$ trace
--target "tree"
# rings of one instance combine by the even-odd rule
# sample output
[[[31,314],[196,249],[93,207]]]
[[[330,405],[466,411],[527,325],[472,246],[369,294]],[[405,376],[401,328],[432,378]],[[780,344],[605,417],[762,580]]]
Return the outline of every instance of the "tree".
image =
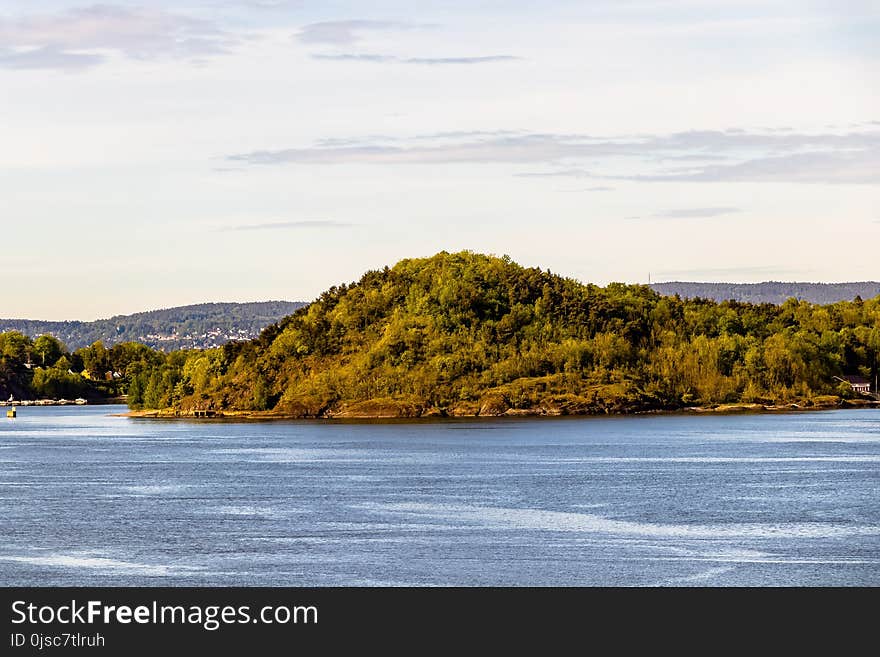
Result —
[[[58,399],[62,398],[71,399],[87,394],[86,382],[78,375],[71,374],[65,370],[54,368],[40,368],[35,372],[31,387],[35,396],[42,398]]]
[[[17,331],[12,331],[0,334],[0,358],[7,361],[12,361],[16,363],[23,363],[28,356],[32,347],[32,342],[27,336]]]
[[[158,370],[153,370],[145,387],[143,395],[143,407],[151,409],[157,409],[162,407],[162,398],[161,375]]]
[[[97,379],[103,379],[105,373],[110,367],[108,353],[106,349],[101,341],[97,341],[90,346],[79,350],[75,353],[82,359],[83,366],[90,376]]]
[[[127,392],[127,402],[130,408],[135,409],[140,409],[144,404],[144,392],[143,375],[136,371],[131,377]]]
[[[252,405],[255,410],[261,411],[268,410],[269,406],[269,391],[265,380],[262,376],[258,376],[254,384],[253,391],[253,400]]]
[[[39,359],[41,365],[46,366],[54,365],[62,355],[65,350],[63,345],[58,339],[47,333],[36,338],[33,343],[32,351]]]

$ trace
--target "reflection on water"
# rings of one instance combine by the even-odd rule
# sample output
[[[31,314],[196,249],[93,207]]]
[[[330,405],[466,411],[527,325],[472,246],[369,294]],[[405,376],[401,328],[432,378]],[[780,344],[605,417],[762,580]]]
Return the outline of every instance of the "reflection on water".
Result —
[[[880,585],[880,410],[768,415],[473,420],[409,423],[196,423],[135,420],[108,416],[120,407],[44,407],[23,409],[17,419],[0,423],[0,585]]]

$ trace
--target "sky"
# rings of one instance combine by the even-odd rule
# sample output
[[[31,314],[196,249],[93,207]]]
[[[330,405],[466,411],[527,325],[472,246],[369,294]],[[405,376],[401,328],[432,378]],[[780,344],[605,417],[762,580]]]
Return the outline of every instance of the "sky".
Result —
[[[0,277],[0,318],[89,319],[205,301],[311,300],[327,288],[405,258],[464,249],[513,257],[514,261],[597,284],[677,280],[751,282],[767,280],[836,281],[880,280],[880,2],[838,0],[617,0],[473,1],[154,0],[130,1],[0,0]]]

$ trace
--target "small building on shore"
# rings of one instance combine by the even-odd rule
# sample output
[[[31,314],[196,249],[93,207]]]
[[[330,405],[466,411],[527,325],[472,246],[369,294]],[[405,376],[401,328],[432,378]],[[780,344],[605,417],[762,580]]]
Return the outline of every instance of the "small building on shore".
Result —
[[[840,381],[849,384],[852,390],[858,394],[870,394],[871,390],[871,382],[867,379],[861,376],[855,375],[846,375],[834,378]]]

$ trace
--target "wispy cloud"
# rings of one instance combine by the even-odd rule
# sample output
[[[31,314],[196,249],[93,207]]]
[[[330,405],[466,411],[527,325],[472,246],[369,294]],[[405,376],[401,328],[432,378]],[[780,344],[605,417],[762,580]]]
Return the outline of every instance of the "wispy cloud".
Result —
[[[511,55],[497,55],[462,57],[413,57],[407,58],[390,55],[372,54],[354,54],[350,53],[332,54],[318,54],[312,54],[312,58],[317,60],[380,63],[392,63],[426,65],[470,65],[502,62],[519,60],[521,58]]]
[[[837,184],[841,183],[872,184],[880,183],[880,149],[875,145],[861,150],[821,151],[778,156],[774,155],[756,158],[733,164],[704,166],[691,169],[625,177],[631,180],[653,182],[785,182]]]
[[[691,153],[679,155],[666,155],[658,157],[659,160],[670,161],[692,161],[705,162],[712,161],[727,160],[728,156],[710,153],[700,152],[698,153]]]
[[[124,7],[104,5],[93,5],[51,14],[36,14],[15,18],[0,18],[0,43],[6,49],[0,57],[0,65],[9,68],[80,69],[99,64],[105,60],[103,53],[107,51],[134,59],[174,58],[194,59],[228,52],[239,40],[212,22],[158,9]]]
[[[44,47],[24,50],[0,52],[0,68],[27,70],[32,69],[51,69],[73,71],[87,69],[102,63],[105,59],[103,55],[87,53],[68,52],[52,47]]]
[[[352,45],[362,40],[365,32],[409,31],[431,28],[429,25],[400,21],[360,20],[342,20],[340,21],[328,21],[313,23],[305,26],[294,36],[298,41],[311,44]]]
[[[657,218],[711,218],[741,212],[741,208],[731,207],[704,207],[700,208],[690,208],[670,210],[657,213],[651,216]]]
[[[614,191],[615,187],[601,185],[599,186],[583,187],[579,188],[561,189],[558,191],[567,192],[581,192],[579,193],[588,192],[601,192]]]
[[[247,6],[259,9],[264,9],[271,10],[292,8],[301,6],[303,4],[303,0],[238,0]]]
[[[439,138],[417,136],[409,139],[373,137],[334,145],[326,142],[310,147],[256,151],[231,155],[228,159],[255,164],[444,164],[469,163],[547,164],[557,168],[544,171],[529,171],[516,174],[525,177],[566,177],[647,182],[772,182],[868,184],[880,182],[880,131],[870,130],[840,133],[774,133],[739,130],[735,131],[692,131],[668,134],[601,137],[581,134],[511,133]],[[662,158],[708,154],[705,162],[673,167],[662,164]],[[729,161],[721,165],[709,162],[714,156],[724,156]],[[584,161],[590,161],[590,171],[574,166]]]
[[[252,231],[275,230],[308,229],[334,229],[350,227],[354,224],[335,221],[305,220],[307,221],[292,221],[270,222],[251,224],[244,224],[224,227],[219,230],[226,232],[229,231]]]
[[[465,65],[474,64],[493,63],[519,60],[519,57],[510,55],[487,55],[489,56],[451,57],[416,57],[399,60],[403,63],[412,64],[435,65]]]
[[[614,191],[614,187],[601,185],[599,186],[584,187],[576,188],[560,189],[557,191],[571,193],[597,192],[601,192]]]
[[[543,172],[524,172],[513,174],[518,177],[533,178],[553,178],[557,177],[584,178],[591,178],[596,176],[587,171],[580,169],[567,169],[567,170]]]
[[[387,55],[371,54],[352,54],[348,53],[338,54],[322,54],[318,53],[311,55],[312,59],[318,60],[333,61],[358,62],[367,62],[378,63],[399,61],[396,57]]]

